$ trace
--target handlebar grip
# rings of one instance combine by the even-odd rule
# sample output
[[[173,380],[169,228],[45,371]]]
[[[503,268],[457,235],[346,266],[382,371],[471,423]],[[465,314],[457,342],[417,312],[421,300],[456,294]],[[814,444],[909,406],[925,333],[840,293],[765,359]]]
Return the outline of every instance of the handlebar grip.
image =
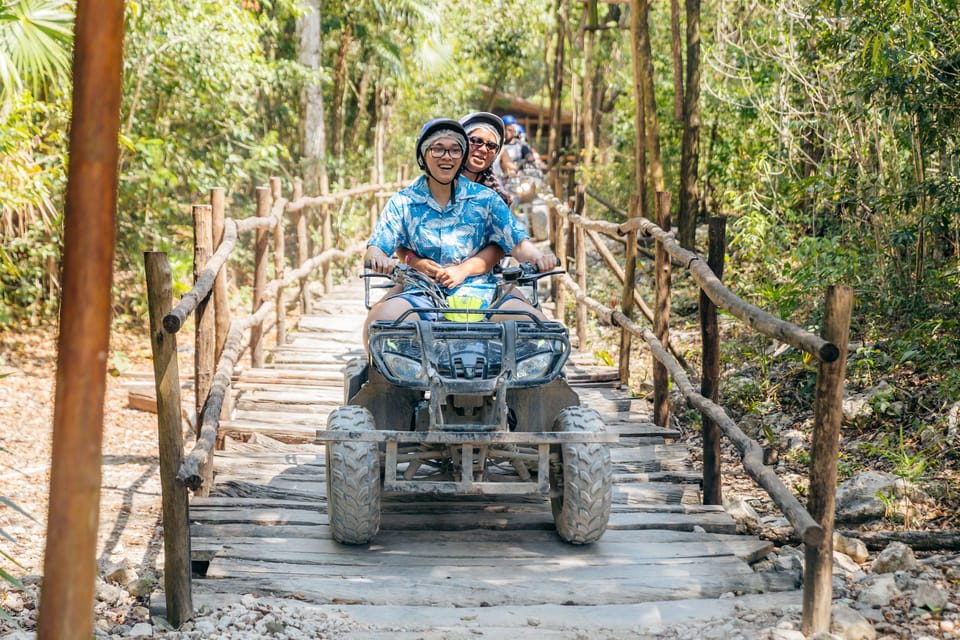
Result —
[[[372,260],[368,259],[367,258],[364,262],[364,268],[368,270],[371,269],[372,265]]]

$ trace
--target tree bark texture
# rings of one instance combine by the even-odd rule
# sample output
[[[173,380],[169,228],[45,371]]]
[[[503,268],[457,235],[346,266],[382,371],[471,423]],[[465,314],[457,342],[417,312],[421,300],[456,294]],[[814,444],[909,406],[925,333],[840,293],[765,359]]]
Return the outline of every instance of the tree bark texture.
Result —
[[[116,226],[124,3],[108,0],[77,0],[73,66],[72,122],[69,147],[70,161],[65,201],[62,303],[59,334],[48,523],[37,637],[42,640],[85,640],[93,636],[93,609],[101,476],[103,415],[111,314],[111,292]]]
[[[685,0],[687,21],[686,36],[686,51],[687,55],[686,70],[686,87],[683,100],[683,130],[681,146],[681,159],[679,201],[678,240],[681,246],[695,251],[695,237],[697,216],[700,209],[698,179],[699,156],[701,59],[700,46],[700,0]]]

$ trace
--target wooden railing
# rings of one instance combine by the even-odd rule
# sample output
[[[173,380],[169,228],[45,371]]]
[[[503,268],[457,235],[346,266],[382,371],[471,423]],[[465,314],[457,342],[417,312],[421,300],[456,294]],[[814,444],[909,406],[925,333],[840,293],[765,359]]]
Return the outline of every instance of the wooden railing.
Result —
[[[267,186],[256,188],[256,216],[238,220],[225,217],[224,189],[211,189],[209,204],[194,205],[194,287],[172,308],[172,273],[165,253],[147,252],[145,258],[157,400],[165,553],[164,579],[169,621],[176,627],[193,616],[190,580],[191,570],[187,491],[206,496],[212,482],[212,452],[217,444],[221,415],[230,413],[230,386],[234,367],[248,348],[253,367],[264,365],[264,339],[273,328],[277,345],[286,342],[286,316],[291,309],[309,312],[308,278],[319,269],[325,292],[332,286],[331,263],[345,260],[362,253],[369,228],[345,248],[332,247],[332,208],[353,199],[364,198],[371,224],[389,194],[407,183],[365,185],[336,193],[304,197],[299,183],[294,183],[292,200],[282,197],[280,180],[274,177]],[[177,356],[177,334],[192,315],[195,323],[194,381],[196,441],[192,450],[184,457],[179,374]],[[255,232],[251,314],[233,318],[229,306],[225,266],[234,253],[241,233]],[[316,222],[321,240],[317,251],[310,257],[308,220],[311,216]],[[285,244],[288,215],[292,218],[296,248],[288,253]],[[287,253],[295,256],[296,269],[287,270]],[[311,207],[317,211],[317,216],[307,215]],[[266,280],[272,265],[273,278]]]
[[[579,188],[571,206],[549,195],[551,244],[567,272],[555,293],[558,319],[564,320],[566,289],[575,296],[575,330],[581,345],[585,344],[587,310],[609,325],[620,328],[619,368],[621,384],[629,385],[631,344],[633,336],[644,340],[653,357],[654,422],[665,427],[669,420],[669,380],[673,381],[687,403],[701,412],[703,431],[703,491],[705,504],[722,504],[720,442],[722,433],[737,446],[745,470],[770,496],[785,515],[805,547],[802,631],[807,634],[830,629],[832,542],[839,437],[848,334],[853,298],[850,286],[827,287],[821,337],[772,315],[738,298],[720,282],[725,249],[724,218],[710,219],[709,259],[679,246],[670,231],[670,193],[657,193],[656,201],[657,224],[639,216],[636,197],[632,200],[628,219],[620,224],[589,219],[584,215],[586,190]],[[819,362],[814,401],[814,421],[807,509],[764,462],[762,446],[747,436],[718,404],[719,364],[719,337],[716,308],[723,309],[754,330],[809,354]],[[671,272],[674,262],[684,268],[700,288],[700,315],[703,346],[701,388],[698,393],[688,376],[689,366],[674,350],[669,339]],[[587,239],[623,285],[619,310],[588,296]],[[655,240],[654,262],[655,302],[652,309],[635,292],[638,234]],[[623,244],[623,266],[603,242],[601,234]],[[652,326],[652,330],[634,323],[634,307],[638,307]]]
[[[830,617],[833,514],[840,413],[852,295],[848,286],[827,289],[822,336],[817,336],[739,299],[720,282],[725,246],[723,219],[710,220],[710,253],[708,259],[678,246],[669,231],[670,194],[657,194],[657,224],[638,216],[639,204],[635,197],[626,220],[618,224],[585,217],[586,190],[579,188],[572,206],[546,194],[550,212],[550,243],[568,273],[554,283],[557,319],[564,320],[567,292],[574,297],[575,329],[580,345],[586,344],[588,312],[620,330],[619,368],[621,384],[629,384],[632,338],[644,340],[653,358],[654,420],[665,427],[670,417],[669,392],[671,378],[687,403],[701,412],[704,438],[703,491],[706,504],[721,504],[720,438],[724,434],[738,447],[746,471],[772,497],[805,545],[806,561],[803,600],[803,632],[828,630]],[[211,190],[209,205],[195,205],[195,287],[172,309],[170,273],[165,254],[145,254],[159,415],[161,478],[164,496],[165,578],[168,618],[176,627],[192,615],[187,491],[203,495],[210,489],[212,455],[224,407],[228,407],[232,370],[247,347],[254,367],[263,365],[263,338],[272,327],[278,344],[284,343],[288,309],[310,310],[306,282],[313,272],[321,269],[325,291],[332,285],[330,263],[357,255],[364,245],[334,248],[331,236],[331,208],[354,198],[366,198],[371,229],[387,195],[403,184],[369,185],[333,194],[305,197],[296,183],[291,200],[282,197],[280,181],[273,178],[269,187],[257,188],[257,216],[237,221],[224,217],[223,190]],[[754,330],[804,351],[819,361],[815,399],[812,461],[807,510],[763,461],[762,447],[743,433],[718,403],[719,345],[716,311],[722,308]],[[698,393],[689,377],[694,373],[669,340],[671,273],[674,262],[685,268],[700,288],[700,313],[703,344],[701,387]],[[176,333],[192,313],[195,318],[195,358],[196,442],[192,452],[183,457]],[[240,233],[256,231],[251,315],[230,318],[224,268],[236,245]],[[588,296],[587,240],[623,285],[619,310]],[[649,307],[634,289],[640,235],[654,240],[655,303]],[[306,208],[317,207],[322,240],[318,252],[309,258]],[[284,248],[286,215],[293,215],[295,252]],[[611,251],[601,236],[614,239],[624,247],[622,259]],[[634,321],[637,308],[653,328],[643,328]],[[297,268],[287,272],[285,255],[295,253]],[[272,263],[274,278],[267,283],[267,273]]]

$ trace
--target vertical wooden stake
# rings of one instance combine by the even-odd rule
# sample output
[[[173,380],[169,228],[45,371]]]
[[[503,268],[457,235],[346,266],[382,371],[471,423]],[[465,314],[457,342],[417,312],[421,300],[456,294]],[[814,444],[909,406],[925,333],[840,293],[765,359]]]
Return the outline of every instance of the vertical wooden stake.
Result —
[[[587,292],[586,275],[586,258],[585,231],[581,224],[575,222],[573,231],[574,253],[576,268],[577,283],[583,293]],[[587,341],[587,310],[585,305],[579,303],[576,307],[576,324],[578,339],[578,349],[585,350]],[[578,215],[585,215],[585,187],[582,183],[577,186],[577,197],[575,211]]]
[[[216,341],[215,360],[218,361],[222,353],[229,329],[230,319],[226,269],[221,268],[214,281],[213,296],[215,315]],[[211,224],[212,224],[213,252],[217,251],[223,242],[225,227],[225,193],[223,187],[215,187],[210,190],[210,203],[212,215]]]
[[[195,365],[194,369],[195,387],[195,397],[196,435],[199,439],[202,422],[202,415],[207,396],[211,387],[216,366],[216,331],[214,313],[214,308],[210,306],[210,296],[198,302],[195,314]],[[198,280],[204,268],[212,255],[212,207],[208,205],[193,205],[194,225],[194,283]],[[213,461],[211,456],[201,467],[201,472],[204,482],[197,495],[206,496],[212,483],[213,475]]]
[[[285,271],[285,219],[282,212],[273,231],[274,263],[274,278],[280,282],[283,280]],[[286,304],[284,300],[284,288],[281,284],[277,289],[275,310],[276,328],[276,344],[280,346],[286,343]],[[282,183],[279,177],[270,178],[271,196],[274,203],[282,197]]]
[[[836,345],[840,352],[836,361],[819,363],[814,400],[814,420],[809,491],[808,512],[823,527],[824,539],[818,546],[808,545],[805,549],[805,566],[801,631],[806,635],[829,631],[832,599],[832,542],[835,513],[835,499],[840,429],[842,414],[841,409],[853,297],[852,289],[847,286],[832,286],[827,289],[822,337]]]
[[[636,259],[637,255],[637,232],[634,228],[626,235],[624,275],[621,303],[621,311],[627,318],[631,318],[635,304]],[[629,387],[630,377],[630,354],[632,343],[632,334],[621,327],[620,336],[619,377],[621,385]],[[629,217],[633,218],[638,216],[640,207],[639,196],[630,196],[629,205]]]
[[[298,270],[309,258],[309,243],[307,229],[307,207],[301,207],[295,213],[295,224],[297,244],[296,250]],[[300,309],[303,314],[311,314],[312,308],[309,292],[309,278],[305,276],[299,280],[299,291]],[[292,198],[295,203],[303,197],[303,182],[299,178],[294,181]]]
[[[653,326],[653,332],[665,349],[669,349],[669,326],[671,295],[671,266],[670,257],[662,243],[658,241],[656,245],[655,258],[655,271],[656,303]],[[667,368],[657,360],[653,359],[654,405],[654,423],[661,427],[669,426],[670,411],[669,400],[669,378]],[[670,214],[671,196],[670,192],[657,192],[656,197],[656,205],[657,223],[660,228],[669,233],[671,229],[671,219]]]
[[[267,254],[270,235],[267,229],[258,228],[256,231],[253,300],[253,314],[263,305],[267,282]],[[250,336],[251,366],[255,368],[263,368],[265,359],[262,338],[263,326],[259,323],[252,326]],[[265,218],[269,217],[270,209],[270,191],[267,186],[256,187],[256,200],[257,204],[256,213],[257,217]]]
[[[332,215],[332,206],[325,204],[321,207],[322,241],[322,251],[328,251],[333,248]],[[323,276],[323,285],[325,294],[330,292],[333,287],[333,275],[328,262],[323,263],[321,267]],[[321,196],[329,196],[329,186],[325,181],[321,181]],[[375,222],[376,212],[372,212]],[[370,170],[375,172],[375,167]],[[372,232],[373,226],[370,227]]]
[[[158,415],[159,462],[162,496],[162,508],[164,539],[164,586],[168,620],[175,629],[193,616],[191,584],[191,544],[189,530],[189,502],[187,488],[175,479],[183,458],[183,431],[181,419],[181,403],[176,341],[176,335],[166,333],[162,325],[163,318],[172,306],[172,277],[166,253],[148,251],[145,255],[145,264]]]
[[[566,217],[558,210],[556,210],[557,215],[556,236],[556,254],[560,261],[560,268],[567,272],[569,266],[569,255],[567,241],[568,228],[566,225]],[[556,278],[555,301],[555,319],[564,323],[566,318],[565,314],[566,308],[565,293],[566,289],[564,282],[561,278]]]
[[[702,368],[701,395],[717,404],[720,372],[720,344],[717,311],[716,306],[701,289],[699,296],[699,305],[702,341]],[[706,413],[701,412],[703,435],[703,503],[709,505],[722,505],[721,457],[721,433],[718,425]],[[725,256],[725,235],[726,217],[712,217],[709,221],[709,240],[708,265],[718,279],[722,279]]]

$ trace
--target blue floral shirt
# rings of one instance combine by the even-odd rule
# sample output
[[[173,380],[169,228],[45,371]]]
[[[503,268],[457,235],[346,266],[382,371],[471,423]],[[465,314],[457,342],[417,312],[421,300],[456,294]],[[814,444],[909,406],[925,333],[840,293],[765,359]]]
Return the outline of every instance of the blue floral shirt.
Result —
[[[497,243],[509,254],[518,243],[529,236],[501,199],[493,190],[463,178],[457,180],[455,197],[442,209],[430,192],[426,176],[421,176],[417,181],[392,196],[381,213],[368,245],[376,246],[389,256],[399,247],[411,248],[418,256],[430,259],[441,265],[457,264],[473,256],[490,243]],[[450,294],[479,296],[487,306],[495,294],[495,278],[490,272],[468,278]]]

